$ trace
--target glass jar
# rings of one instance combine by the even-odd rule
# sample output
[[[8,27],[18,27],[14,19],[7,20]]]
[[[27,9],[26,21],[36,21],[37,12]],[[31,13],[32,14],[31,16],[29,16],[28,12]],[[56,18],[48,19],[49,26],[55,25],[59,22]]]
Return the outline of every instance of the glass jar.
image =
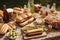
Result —
[[[13,15],[13,9],[12,8],[8,8],[7,11],[9,13],[8,16],[9,14],[9,19],[12,19]]]
[[[43,7],[41,10],[41,18],[45,18],[47,16],[46,11],[46,7]]]
[[[51,13],[53,14],[56,10],[56,3],[53,3],[52,7],[51,8]]]
[[[48,32],[51,32],[52,30],[52,25],[48,25]]]

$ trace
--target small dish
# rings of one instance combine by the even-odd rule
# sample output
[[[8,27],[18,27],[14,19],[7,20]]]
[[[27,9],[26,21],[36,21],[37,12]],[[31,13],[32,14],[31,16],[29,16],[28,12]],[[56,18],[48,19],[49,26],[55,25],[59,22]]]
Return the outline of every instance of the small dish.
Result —
[[[7,38],[11,40],[15,40],[17,36],[17,30],[13,30],[9,32],[7,36]]]

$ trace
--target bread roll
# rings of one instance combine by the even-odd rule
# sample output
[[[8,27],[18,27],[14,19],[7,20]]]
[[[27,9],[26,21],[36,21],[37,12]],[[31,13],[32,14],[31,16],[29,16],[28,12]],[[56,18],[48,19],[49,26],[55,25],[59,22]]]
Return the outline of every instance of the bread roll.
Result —
[[[43,29],[44,28],[41,28],[37,29],[27,30],[27,32],[25,32],[27,36],[31,36],[41,34],[44,32]]]
[[[17,27],[13,24],[15,23],[8,23],[8,24],[10,27],[9,28],[15,29]]]
[[[35,19],[31,16],[27,18],[28,23],[29,22],[31,22]]]
[[[16,17],[16,20],[17,22],[23,19],[20,15]]]
[[[2,23],[0,23],[0,30],[1,28],[4,24]]]
[[[12,9],[20,11],[21,9],[19,7],[15,7]]]
[[[30,13],[26,13],[27,16],[31,16],[33,14]]]
[[[39,28],[39,29],[28,30],[27,33],[29,33],[39,31],[43,31],[43,28]]]
[[[8,29],[8,31],[10,31],[14,29],[9,26]]]
[[[21,11],[15,10],[13,11],[17,13],[17,14],[21,14]]]
[[[28,21],[26,21],[22,23],[17,23],[21,26],[25,26],[24,25],[28,24]]]
[[[20,15],[24,18],[25,18],[29,17],[25,14],[22,14]]]
[[[7,32],[9,25],[5,24],[1,27],[0,32],[0,34],[5,34]]]
[[[21,9],[17,7],[13,8],[13,11],[17,13],[17,14],[21,14]]]

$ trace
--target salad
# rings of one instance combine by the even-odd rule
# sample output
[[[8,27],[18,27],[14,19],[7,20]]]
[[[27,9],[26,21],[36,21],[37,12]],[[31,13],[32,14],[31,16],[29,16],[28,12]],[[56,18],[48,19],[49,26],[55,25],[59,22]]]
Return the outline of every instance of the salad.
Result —
[[[8,37],[10,39],[16,39],[18,33],[17,30],[13,30],[9,32]]]

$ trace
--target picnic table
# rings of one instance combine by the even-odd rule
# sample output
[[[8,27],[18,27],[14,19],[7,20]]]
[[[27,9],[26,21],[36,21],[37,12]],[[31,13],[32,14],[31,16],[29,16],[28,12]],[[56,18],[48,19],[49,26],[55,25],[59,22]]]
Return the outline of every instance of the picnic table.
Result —
[[[27,39],[30,40],[60,40],[60,31],[54,31],[56,30],[53,31],[48,33],[47,36],[38,38],[32,39]],[[21,33],[21,28],[19,27],[17,28],[18,34],[18,35],[16,39],[16,40],[26,40],[24,39],[23,39],[22,32]],[[0,35],[0,40],[10,40],[6,38],[6,36],[7,34],[3,35]],[[57,15],[60,15],[60,13],[59,11]]]

